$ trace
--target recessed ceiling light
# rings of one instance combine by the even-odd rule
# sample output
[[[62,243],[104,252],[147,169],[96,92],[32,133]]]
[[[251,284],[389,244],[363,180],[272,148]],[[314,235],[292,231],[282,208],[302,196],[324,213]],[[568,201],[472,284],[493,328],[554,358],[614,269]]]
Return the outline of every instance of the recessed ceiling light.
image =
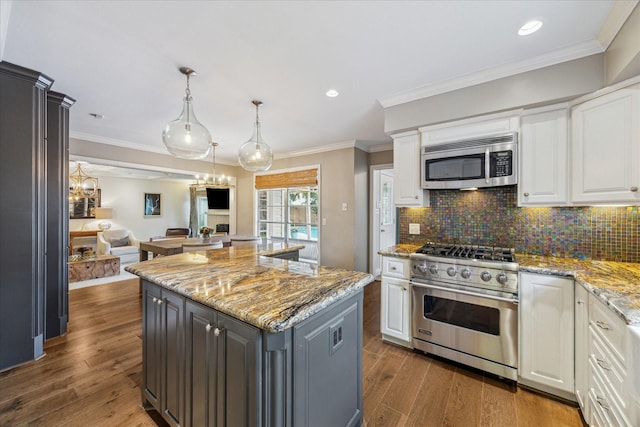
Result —
[[[339,92],[334,89],[331,89],[326,92],[326,96],[331,97],[337,97],[339,94]]]
[[[525,36],[525,35],[529,35],[537,31],[541,28],[543,24],[541,21],[537,20],[531,20],[523,25],[518,31],[518,35]]]

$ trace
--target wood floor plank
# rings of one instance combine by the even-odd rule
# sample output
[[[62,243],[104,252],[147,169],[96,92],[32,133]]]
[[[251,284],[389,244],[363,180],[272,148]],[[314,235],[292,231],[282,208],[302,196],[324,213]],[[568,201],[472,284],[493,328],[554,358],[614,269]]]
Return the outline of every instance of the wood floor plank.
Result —
[[[511,427],[517,425],[515,393],[512,387],[489,376],[485,376],[483,384],[481,405],[480,412],[480,427]]]
[[[385,404],[380,404],[367,420],[367,427],[386,427],[390,426],[399,427],[405,427],[407,420],[407,416],[393,409]]]
[[[408,416],[411,409],[416,399],[419,395],[419,390],[430,366],[431,359],[415,353],[409,353],[403,363],[383,398],[385,405],[394,410],[406,416]]]
[[[464,369],[456,369],[453,378],[450,392],[444,416],[443,426],[452,427],[475,426],[479,425],[483,377],[481,373]]]
[[[416,400],[410,411],[408,419],[408,425],[421,427],[442,426],[449,397],[451,390],[455,368],[439,360],[433,359],[430,364],[426,376],[419,389]]]

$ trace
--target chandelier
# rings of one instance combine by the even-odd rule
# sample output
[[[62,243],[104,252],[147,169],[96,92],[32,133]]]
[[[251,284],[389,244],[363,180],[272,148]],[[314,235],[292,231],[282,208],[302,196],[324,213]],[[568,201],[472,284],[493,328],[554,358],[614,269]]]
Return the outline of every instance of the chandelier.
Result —
[[[209,132],[197,119],[194,113],[189,83],[191,75],[195,77],[196,73],[193,69],[186,67],[180,67],[179,71],[187,77],[187,83],[183,100],[183,108],[179,117],[166,125],[162,133],[163,142],[169,153],[176,157],[186,159],[193,160],[202,159],[208,155],[210,147],[211,136]]]
[[[81,198],[91,198],[97,196],[98,183],[98,179],[89,176],[82,170],[80,162],[76,165],[76,170],[69,175],[69,183],[70,189],[68,198],[77,200]]]
[[[196,186],[204,185],[207,186],[217,186],[228,187],[231,185],[230,181],[230,177],[225,176],[224,174],[219,176],[216,173],[216,154],[215,150],[219,143],[211,141],[210,143],[211,149],[213,153],[212,158],[213,167],[211,175],[207,174],[203,176],[201,182],[199,174],[195,176],[196,180]]]
[[[258,109],[262,102],[258,100],[253,100],[252,103],[256,108],[256,120],[254,126],[253,136],[239,148],[239,163],[245,170],[252,171],[266,171],[271,167],[273,160],[273,155],[271,149],[267,143],[263,141],[261,134],[260,124],[259,120]]]

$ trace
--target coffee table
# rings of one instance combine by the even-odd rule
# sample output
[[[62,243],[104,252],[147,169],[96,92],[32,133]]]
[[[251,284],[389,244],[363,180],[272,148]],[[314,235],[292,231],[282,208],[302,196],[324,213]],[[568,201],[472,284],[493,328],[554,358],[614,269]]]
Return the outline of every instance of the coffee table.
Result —
[[[77,261],[68,261],[69,275],[69,283],[99,278],[103,277],[119,275],[120,273],[120,258],[112,255],[99,255],[94,258],[86,259],[81,259]]]

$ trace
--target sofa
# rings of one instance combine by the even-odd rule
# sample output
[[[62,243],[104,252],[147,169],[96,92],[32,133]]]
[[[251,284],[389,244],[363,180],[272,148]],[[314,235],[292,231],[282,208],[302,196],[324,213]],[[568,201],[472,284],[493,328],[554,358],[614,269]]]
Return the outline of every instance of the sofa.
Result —
[[[119,229],[121,230],[107,230],[97,233],[97,255],[113,255],[119,257],[121,266],[139,261],[139,250],[140,242],[134,236],[130,230]]]

